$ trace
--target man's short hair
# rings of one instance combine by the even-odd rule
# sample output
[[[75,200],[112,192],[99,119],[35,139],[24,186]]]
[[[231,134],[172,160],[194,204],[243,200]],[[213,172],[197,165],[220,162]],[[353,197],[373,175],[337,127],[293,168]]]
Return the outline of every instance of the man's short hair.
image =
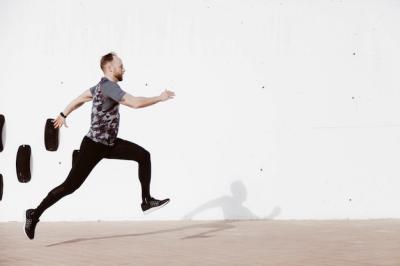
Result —
[[[114,56],[118,56],[115,54],[117,53],[111,52],[103,56],[102,57],[100,62],[100,66],[103,71],[106,69],[104,69],[105,65],[109,62],[112,62],[114,58]]]

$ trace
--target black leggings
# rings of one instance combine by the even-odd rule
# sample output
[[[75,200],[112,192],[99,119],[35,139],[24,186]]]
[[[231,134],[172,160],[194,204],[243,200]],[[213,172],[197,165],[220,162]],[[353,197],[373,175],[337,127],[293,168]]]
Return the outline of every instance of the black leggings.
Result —
[[[67,178],[62,184],[51,190],[36,209],[35,216],[40,217],[44,211],[63,197],[72,193],[80,187],[86,179],[92,170],[102,158],[113,159],[133,160],[139,163],[139,176],[142,192],[142,199],[150,197],[151,164],[150,153],[139,145],[119,138],[116,139],[114,146],[107,146],[103,144],[95,142],[89,138],[85,136],[82,141],[78,155]]]

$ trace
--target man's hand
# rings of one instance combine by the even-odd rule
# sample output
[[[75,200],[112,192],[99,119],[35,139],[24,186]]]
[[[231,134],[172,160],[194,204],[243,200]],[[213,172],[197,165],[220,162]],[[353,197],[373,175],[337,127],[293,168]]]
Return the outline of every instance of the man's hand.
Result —
[[[66,123],[66,119],[64,118],[60,115],[57,115],[59,116],[55,119],[53,125],[54,123],[54,128],[61,128],[64,124],[67,129],[68,127]]]
[[[166,101],[166,100],[174,98],[175,94],[174,92],[167,90],[166,90],[160,94],[160,97],[161,101]]]

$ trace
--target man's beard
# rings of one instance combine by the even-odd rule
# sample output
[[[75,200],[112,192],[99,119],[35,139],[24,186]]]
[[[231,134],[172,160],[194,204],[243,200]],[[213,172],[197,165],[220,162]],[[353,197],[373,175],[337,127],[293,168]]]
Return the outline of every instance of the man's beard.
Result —
[[[118,81],[122,81],[123,79],[123,75],[121,74],[117,74],[116,76],[115,74],[115,79],[116,77]]]

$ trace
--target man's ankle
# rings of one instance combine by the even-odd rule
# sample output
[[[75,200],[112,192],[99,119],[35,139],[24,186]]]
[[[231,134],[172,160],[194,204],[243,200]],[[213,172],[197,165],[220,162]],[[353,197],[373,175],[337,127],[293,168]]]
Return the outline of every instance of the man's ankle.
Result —
[[[151,196],[142,196],[142,203],[144,203],[148,202],[151,198]]]
[[[32,209],[31,213],[30,217],[31,215],[31,218],[38,219],[41,217],[38,215],[38,213],[37,209]]]

